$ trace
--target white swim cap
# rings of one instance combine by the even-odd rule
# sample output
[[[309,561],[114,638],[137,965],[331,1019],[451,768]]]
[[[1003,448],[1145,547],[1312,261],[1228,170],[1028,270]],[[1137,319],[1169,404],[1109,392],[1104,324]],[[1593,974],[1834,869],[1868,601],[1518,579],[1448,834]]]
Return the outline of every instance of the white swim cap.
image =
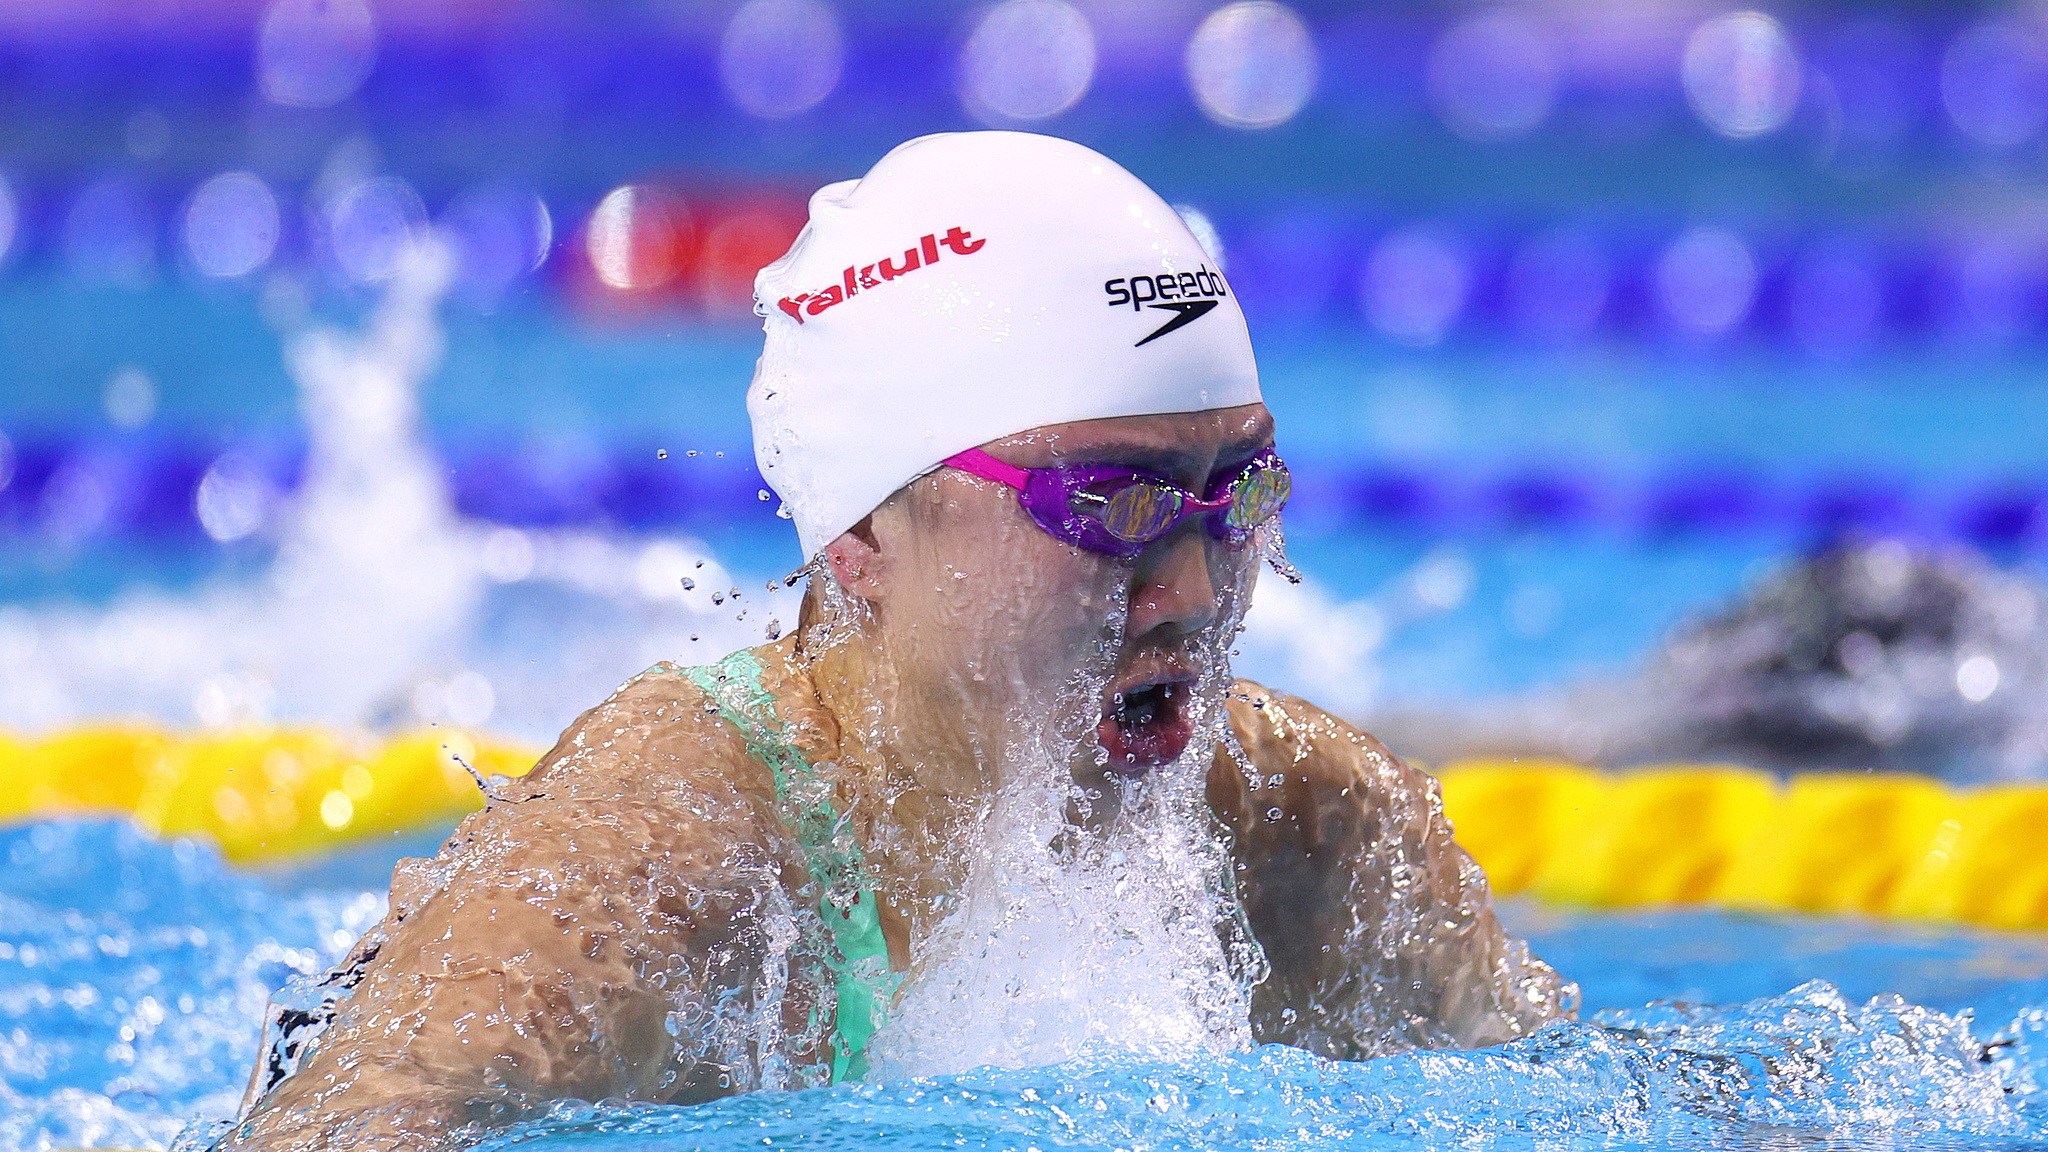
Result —
[[[1245,321],[1217,266],[1170,206],[1120,166],[1082,145],[1042,135],[989,131],[925,136],[894,148],[861,179],[827,185],[811,197],[808,223],[787,254],[758,273],[754,292],[767,336],[748,397],[758,467],[793,517],[807,560],[903,486],[957,452],[1039,426],[1081,419],[1193,411],[1258,402],[1260,391]]]

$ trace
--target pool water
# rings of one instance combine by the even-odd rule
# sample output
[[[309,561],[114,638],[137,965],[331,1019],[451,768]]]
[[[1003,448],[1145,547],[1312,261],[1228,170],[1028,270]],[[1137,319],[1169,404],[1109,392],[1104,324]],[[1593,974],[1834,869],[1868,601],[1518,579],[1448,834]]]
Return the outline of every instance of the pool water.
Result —
[[[1673,911],[1567,914],[1511,904],[1504,911],[1540,952],[1584,985],[1587,1022],[1555,1026],[1523,1042],[1477,1052],[1427,1052],[1345,1064],[1280,1047],[1166,1060],[1103,1051],[1057,1066],[743,1097],[692,1109],[570,1103],[487,1140],[482,1147],[534,1149],[967,1148],[2020,1148],[2048,1146],[2048,937],[1831,919]],[[324,970],[383,911],[383,883],[397,855],[432,850],[433,834],[396,838],[263,874],[230,868],[202,841],[157,842],[122,821],[66,818],[0,829],[0,1149],[159,1147],[205,1134],[240,1102],[266,997],[292,976]]]
[[[114,713],[215,727],[280,719],[377,730],[446,719],[540,742],[633,670],[662,658],[711,659],[794,620],[787,530],[751,482],[695,520],[640,526],[476,500],[476,492],[558,491],[572,512],[607,470],[572,451],[582,436],[701,480],[745,454],[738,400],[752,336],[577,343],[544,317],[509,327],[562,355],[493,356],[475,325],[442,327],[435,289],[425,284],[354,336],[323,376],[302,357],[204,392],[212,413],[267,412],[223,431],[249,461],[285,420],[284,377],[292,375],[305,419],[306,475],[261,534],[150,549],[145,580],[128,537],[103,533],[0,555],[0,723],[32,732]],[[1516,927],[1586,990],[1586,1019],[1500,1049],[1339,1063],[1280,1048],[1164,1059],[1103,1050],[1058,1066],[739,1098],[692,1110],[570,1104],[491,1139],[522,1148],[997,1147],[1887,1147],[2048,1145],[2048,937],[1701,912],[1566,915],[1517,906]],[[1383,350],[1307,339],[1264,347],[1271,394],[1303,481],[1288,527],[1307,585],[1266,582],[1237,666],[1350,715],[1555,686],[1641,659],[1670,624],[1725,596],[1810,539],[1833,477],[1881,460],[1878,488],[1900,490],[1899,534],[1944,539],[1967,494],[2041,455],[2024,383],[1993,374],[1885,389],[1786,389],[1764,369],[1684,377],[1703,386],[1644,392],[1612,363],[1553,377],[1484,357],[1411,362]],[[240,1103],[267,997],[292,977],[322,972],[380,914],[392,860],[433,850],[434,835],[377,843],[281,871],[236,872],[202,842],[158,843],[119,822],[70,819],[0,829],[0,1149],[195,1146]],[[76,485],[11,490],[8,529],[69,524],[65,495],[133,453],[79,455]],[[167,388],[161,424],[205,420],[191,392]],[[658,359],[673,371],[648,403],[645,367]],[[420,422],[355,418],[421,404]],[[274,365],[280,349],[265,335],[244,359]],[[492,429],[497,411],[520,411],[530,426]],[[0,413],[19,424],[35,405],[16,397]],[[426,388],[443,334],[449,369]],[[572,400],[609,415],[573,420]]]
[[[583,708],[656,657],[715,658],[762,631],[683,598],[661,570],[661,553],[713,556],[748,591],[800,564],[792,532],[757,495],[742,397],[761,338],[751,325],[603,328],[535,301],[490,316],[430,298],[410,320],[443,355],[389,369],[419,418],[396,443],[354,444],[367,457],[418,452],[431,490],[407,496],[453,514],[432,538],[371,540],[373,524],[338,527],[413,559],[460,536],[504,532],[530,552],[517,577],[495,568],[424,624],[394,626],[365,645],[399,667],[386,684],[291,684],[282,657],[223,659],[217,622],[196,621],[199,653],[155,652],[178,692],[139,692],[125,669],[97,677],[96,639],[67,637],[140,595],[188,606],[223,588],[243,614],[277,555],[320,535],[291,530],[292,499],[307,503],[310,449],[352,435],[310,404],[283,355],[295,337],[263,322],[256,301],[168,283],[144,292],[74,296],[35,279],[0,283],[0,329],[78,332],[77,340],[0,342],[0,436],[14,438],[15,478],[1,487],[0,665],[24,650],[13,680],[0,675],[0,724],[31,730],[115,713],[210,724],[190,685],[256,679],[266,717],[377,726],[389,720],[356,698],[387,708],[427,680],[473,669],[495,685],[495,731],[547,741]],[[1481,346],[1403,352],[1352,333],[1260,329],[1257,334],[1263,383],[1298,487],[1288,513],[1290,552],[1310,583],[1300,597],[1267,580],[1238,668],[1351,716],[1538,690],[1633,668],[1674,625],[1738,596],[1762,573],[1842,529],[1985,547],[2001,562],[2040,572],[2038,463],[2048,452],[2031,359],[1960,365],[1895,356],[1852,372],[1755,353],[1712,358],[1602,346],[1566,354]],[[195,518],[197,476],[230,455],[265,474],[280,500],[250,535],[216,542]],[[162,389],[156,417],[140,430],[109,428],[94,387],[129,362],[150,367]],[[318,606],[328,635],[369,635],[390,612],[353,607],[339,590]],[[1973,529],[2014,499],[2014,538]],[[80,666],[75,678],[39,686],[52,652]],[[371,322],[344,310],[318,317],[349,333]],[[659,609],[671,618],[606,629],[604,621]]]

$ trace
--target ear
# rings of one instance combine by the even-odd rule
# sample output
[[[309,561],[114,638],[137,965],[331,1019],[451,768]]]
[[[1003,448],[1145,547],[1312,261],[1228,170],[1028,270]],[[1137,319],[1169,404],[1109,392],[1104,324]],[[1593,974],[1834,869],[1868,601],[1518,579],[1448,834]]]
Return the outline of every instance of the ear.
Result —
[[[861,599],[874,600],[880,597],[883,588],[884,560],[875,540],[871,517],[867,517],[824,547],[823,554],[835,579],[848,594]]]

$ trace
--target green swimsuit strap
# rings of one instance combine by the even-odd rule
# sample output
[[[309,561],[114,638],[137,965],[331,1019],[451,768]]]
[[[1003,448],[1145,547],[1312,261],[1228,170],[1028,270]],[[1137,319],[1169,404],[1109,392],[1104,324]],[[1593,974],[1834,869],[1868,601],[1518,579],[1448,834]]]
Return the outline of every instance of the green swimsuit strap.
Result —
[[[779,816],[796,837],[807,868],[821,889],[819,912],[831,931],[837,955],[828,957],[836,982],[832,1082],[859,1080],[868,1072],[867,1044],[884,1023],[888,1005],[902,976],[891,970],[876,899],[857,840],[832,802],[832,787],[787,738],[772,697],[762,685],[763,668],[752,652],[740,649],[714,665],[685,668],[683,672],[716,706],[719,716],[739,730],[749,754],[767,766],[773,775]]]

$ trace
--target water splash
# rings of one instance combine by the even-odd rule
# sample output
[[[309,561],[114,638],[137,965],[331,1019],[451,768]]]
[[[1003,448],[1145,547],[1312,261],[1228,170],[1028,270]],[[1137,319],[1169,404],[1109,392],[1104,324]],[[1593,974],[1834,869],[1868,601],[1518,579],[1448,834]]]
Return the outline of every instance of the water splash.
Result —
[[[950,881],[937,893],[884,886],[900,907],[928,906],[932,929],[914,939],[909,977],[870,1055],[882,1075],[934,1074],[989,1064],[1017,1067],[1054,1063],[1101,1046],[1165,1053],[1238,1051],[1251,1046],[1247,988],[1261,961],[1234,896],[1228,851],[1206,807],[1204,783],[1229,724],[1224,702],[1231,683],[1226,641],[1235,633],[1256,569],[1240,564],[1235,585],[1221,588],[1221,617],[1188,638],[1181,656],[1196,677],[1180,705],[1193,735],[1173,762],[1132,777],[1111,770],[1095,735],[1126,649],[1129,603],[1128,575],[1110,567],[1094,574],[1101,586],[1074,590],[1103,609],[1094,640],[1064,682],[1047,685],[1029,645],[974,645],[965,669],[924,688],[974,703],[949,714],[996,718],[968,736],[965,759],[979,764],[993,788],[949,827],[940,859]],[[805,638],[811,653],[854,642],[870,624],[864,605],[821,581],[823,610]],[[870,747],[884,746],[896,714],[882,701],[840,720]],[[873,799],[887,809],[919,785],[906,781]],[[1039,609],[998,595],[996,614]],[[963,632],[986,624],[961,620]]]
[[[0,1148],[164,1147],[190,1118],[231,1115],[246,1081],[267,997],[289,978],[325,971],[384,910],[382,894],[360,889],[321,889],[283,896],[225,865],[212,845],[198,841],[158,842],[127,824],[113,821],[52,821],[0,829],[0,860],[7,864],[0,909]]]
[[[855,1140],[896,1151],[963,1147],[1108,1147],[1288,1149],[1650,1148],[2023,1148],[2048,1135],[2027,1091],[2006,1092],[2023,1077],[2041,1075],[2031,1051],[1986,1064],[1966,1017],[1950,1017],[1881,997],[1857,1007],[1819,981],[1777,996],[1716,1010],[1669,1005],[1603,1015],[1600,1023],[1559,1023],[1516,1043],[1482,1051],[1413,1053],[1360,1063],[1336,1062],[1275,1045],[1239,1054],[1164,1060],[1109,1053],[1028,1071],[993,1070],[783,1095],[748,1096],[690,1109],[560,1104],[549,1116],[478,1144],[479,1149],[559,1149],[833,1147]]]
[[[150,719],[173,726],[227,727],[284,720],[377,728],[449,721],[543,741],[632,672],[662,658],[707,659],[760,640],[766,618],[794,616],[795,594],[787,589],[748,596],[759,621],[680,582],[693,573],[704,590],[737,582],[701,543],[683,537],[626,538],[583,532],[534,532],[460,519],[418,421],[418,394],[438,369],[443,346],[437,310],[449,284],[450,258],[444,241],[418,244],[358,331],[294,320],[282,339],[310,445],[303,484],[270,520],[271,562],[254,580],[227,577],[189,594],[133,589],[105,608],[11,606],[0,610],[0,725],[28,731],[114,716]]]
[[[1506,1148],[1826,1148],[2021,1148],[2048,1140],[2048,1004],[1986,1022],[1911,1006],[1885,995],[1854,1004],[1828,984],[1722,1007],[1669,1004],[1600,1013],[1592,1023],[1554,1025],[1526,1040],[1478,1052],[1418,1052],[1349,1064],[1284,1048],[1168,1054],[1097,1049],[1050,1067],[980,1070],[794,1093],[763,1093],[690,1108],[557,1104],[547,1116],[494,1138],[483,1148],[828,1147],[854,1141],[887,1152],[963,1147]],[[232,1112],[247,1079],[263,1000],[288,978],[324,969],[384,907],[371,875],[341,876],[328,861],[292,880],[267,883],[229,869],[202,843],[155,841],[116,821],[51,821],[0,831],[0,858],[7,866],[0,922],[0,1150],[165,1145],[188,1118],[198,1133]],[[1646,935],[1672,949],[1698,931],[1626,914],[1607,935],[1625,949],[1587,962],[1627,970]],[[1993,934],[1957,933],[1957,964],[1982,969],[2001,947]],[[1729,934],[1750,921],[1724,917]]]
[[[1251,1046],[1247,991],[1261,961],[1248,929],[1218,934],[1242,915],[1230,890],[1229,860],[1201,805],[1203,780],[1217,743],[1213,728],[1194,740],[1180,761],[1138,781],[1111,780],[1118,819],[1100,832],[1078,831],[1066,822],[1073,805],[1104,802],[1048,780],[1006,790],[989,812],[981,837],[962,842],[972,860],[957,908],[920,947],[919,961],[897,1004],[892,1026],[875,1041],[875,1066],[885,1075],[931,1074],[987,1065],[1022,1067],[1058,1062],[1104,1045],[1162,1055],[1238,1051]],[[1100,690],[1078,694],[1093,704]]]

